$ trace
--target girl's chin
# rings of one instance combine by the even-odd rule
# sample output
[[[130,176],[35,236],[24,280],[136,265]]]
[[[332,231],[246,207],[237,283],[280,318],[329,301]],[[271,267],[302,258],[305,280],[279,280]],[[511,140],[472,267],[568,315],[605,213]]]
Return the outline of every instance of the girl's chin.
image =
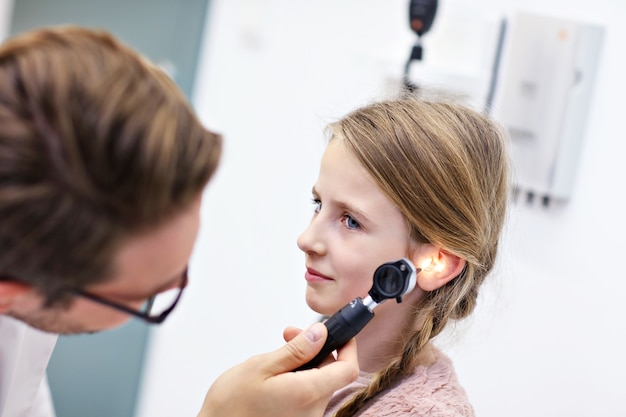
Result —
[[[337,311],[343,307],[343,305],[339,306],[330,305],[322,303],[315,302],[315,300],[309,300],[307,297],[307,304],[311,310],[321,315],[326,316],[330,316],[337,312]]]
[[[343,301],[336,296],[324,296],[324,294],[314,291],[309,288],[306,293],[305,298],[307,304],[310,309],[321,315],[330,316],[348,304],[352,300]]]

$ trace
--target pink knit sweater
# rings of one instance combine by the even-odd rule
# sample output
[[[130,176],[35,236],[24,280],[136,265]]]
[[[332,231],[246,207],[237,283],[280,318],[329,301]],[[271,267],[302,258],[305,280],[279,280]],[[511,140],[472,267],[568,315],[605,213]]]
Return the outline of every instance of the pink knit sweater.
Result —
[[[438,417],[474,417],[474,410],[469,402],[465,392],[459,382],[450,359],[437,349],[434,348],[435,362],[428,366],[418,366],[414,373],[397,382],[393,386],[379,394],[368,402],[355,416],[364,417],[421,416]],[[374,374],[361,373],[355,382],[336,392],[330,402],[324,417],[331,417],[338,408],[358,391],[368,385]]]

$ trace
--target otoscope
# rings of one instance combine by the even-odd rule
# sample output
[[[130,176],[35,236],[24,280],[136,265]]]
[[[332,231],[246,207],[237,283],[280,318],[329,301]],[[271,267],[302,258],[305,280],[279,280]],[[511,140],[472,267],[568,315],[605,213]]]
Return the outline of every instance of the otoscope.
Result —
[[[334,314],[324,323],[328,330],[328,337],[321,351],[309,362],[296,369],[296,371],[309,369],[317,366],[335,350],[342,346],[364,328],[367,323],[374,317],[374,308],[386,300],[395,298],[399,304],[402,300],[402,296],[412,291],[416,284],[416,276],[418,271],[409,259],[403,258],[397,261],[385,263],[378,267],[374,273],[373,280],[373,285],[365,299],[357,297]]]

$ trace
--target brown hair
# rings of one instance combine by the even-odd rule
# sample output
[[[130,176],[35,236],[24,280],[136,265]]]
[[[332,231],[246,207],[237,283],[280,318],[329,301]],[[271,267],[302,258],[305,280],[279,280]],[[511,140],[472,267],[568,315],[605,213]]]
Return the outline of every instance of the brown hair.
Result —
[[[112,257],[122,240],[159,224],[191,203],[201,192],[216,169],[221,151],[221,136],[205,129],[195,115],[183,94],[165,73],[105,31],[68,26],[38,29],[15,37],[0,45],[0,277],[11,278],[33,285],[45,295],[48,305],[61,301],[64,287],[80,287],[106,279],[111,270]]]
[[[331,139],[340,138],[354,154],[380,187],[402,212],[408,223],[412,238],[419,242],[433,243],[467,261],[466,267],[460,275],[439,289],[426,293],[415,312],[416,322],[423,324],[420,330],[412,332],[406,340],[402,354],[392,359],[387,368],[377,374],[370,385],[358,393],[337,411],[336,417],[352,416],[370,399],[389,387],[399,378],[412,372],[419,363],[420,354],[432,338],[438,335],[450,320],[464,318],[472,312],[476,304],[479,287],[494,266],[509,193],[509,162],[505,136],[501,127],[484,115],[462,105],[439,100],[431,101],[410,97],[375,103],[354,111],[330,126]]]

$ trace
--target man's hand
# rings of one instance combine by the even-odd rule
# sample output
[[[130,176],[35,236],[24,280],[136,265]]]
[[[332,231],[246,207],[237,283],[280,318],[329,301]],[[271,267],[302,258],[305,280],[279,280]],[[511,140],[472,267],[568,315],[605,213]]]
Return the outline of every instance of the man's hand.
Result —
[[[358,365],[355,339],[348,342],[338,353],[337,360],[327,360],[318,368],[295,372],[293,370],[311,360],[321,349],[327,337],[327,329],[322,323],[316,323],[307,330],[295,336],[297,330],[290,328],[285,330],[285,337],[289,342],[276,351],[255,356],[225,372],[214,383],[208,392],[198,417],[318,417],[322,415],[334,391],[354,381],[358,374]]]

